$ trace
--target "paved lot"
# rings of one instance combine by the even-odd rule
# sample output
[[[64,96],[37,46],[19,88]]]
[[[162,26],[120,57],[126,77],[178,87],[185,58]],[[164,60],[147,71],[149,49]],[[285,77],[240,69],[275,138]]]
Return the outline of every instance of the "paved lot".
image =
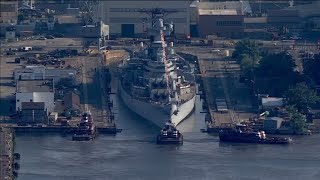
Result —
[[[42,46],[46,49],[38,52],[44,53],[53,50],[57,48],[73,48],[79,46],[77,49],[82,49],[81,43],[81,39],[59,38],[54,39],[40,40],[29,40],[18,42],[11,43],[7,43],[1,46],[1,55],[0,66],[1,64],[0,73],[0,110],[0,119],[3,119],[11,113],[13,113],[15,108],[14,104],[10,105],[10,101],[14,100],[15,87],[12,86],[13,77],[13,73],[14,69],[26,65],[25,62],[21,62],[21,64],[14,63],[15,58],[27,53],[25,52],[18,52],[17,55],[10,56],[6,55],[3,51],[10,48],[17,48],[25,46]],[[94,68],[101,67],[100,61],[98,57],[80,57],[76,58],[63,58],[66,62],[66,66],[70,65],[73,67],[80,69],[80,68],[83,63],[85,67],[85,73],[88,77],[88,83],[92,83],[93,76],[97,76],[97,73],[92,73]],[[92,102],[100,103],[101,105],[101,100],[90,97],[93,95],[101,97],[97,92],[102,92],[96,89],[92,89],[92,87],[97,86],[93,83],[89,88],[88,92],[89,96],[88,99],[92,100]],[[77,77],[79,83],[83,80],[82,76]],[[36,51],[26,52],[29,53],[33,53]],[[98,80],[97,85],[100,86]],[[101,107],[98,109],[101,110]],[[81,75],[81,71],[79,74]]]
[[[48,48],[58,48],[67,47],[71,47],[76,46],[74,47],[81,46],[82,48],[82,42],[81,38],[55,38],[55,39],[37,40],[30,40],[20,41],[16,42],[6,43],[2,45],[2,48],[16,47],[31,46],[31,47],[36,46],[42,46]]]

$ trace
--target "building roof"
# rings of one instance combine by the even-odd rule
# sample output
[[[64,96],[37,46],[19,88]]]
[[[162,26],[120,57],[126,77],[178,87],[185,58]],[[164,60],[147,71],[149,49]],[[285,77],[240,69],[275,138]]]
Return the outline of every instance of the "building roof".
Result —
[[[78,24],[79,22],[79,18],[78,20],[75,16],[67,15],[59,15],[55,16],[57,17],[59,23],[62,24]]]
[[[238,15],[241,13],[237,13],[239,12],[235,9],[231,9],[233,10],[229,9],[228,10],[226,9],[215,10],[199,9],[199,15]]]
[[[21,109],[24,110],[44,110],[45,108],[45,103],[43,102],[21,102]]]
[[[74,68],[59,69],[55,68],[47,68],[44,66],[27,66],[24,68],[16,68],[14,71],[14,73],[33,73],[36,71],[34,70],[39,70],[43,71],[46,78],[57,77],[62,78],[71,77],[75,77],[77,72]]]
[[[53,92],[53,84],[52,80],[19,80],[16,87],[18,88],[16,89],[18,93],[29,92]]]
[[[72,92],[67,93],[64,97],[64,104],[66,109],[74,108],[79,109],[81,108],[80,102],[80,98],[79,95],[76,94]]]
[[[280,117],[266,117],[265,120],[269,120],[278,121],[283,121],[284,119]]]
[[[198,8],[198,9],[211,10],[237,10],[238,12],[245,13],[251,13],[251,7],[248,1],[227,1],[223,2],[205,2],[193,3],[194,5],[196,4]]]
[[[75,77],[77,72],[74,68],[63,69],[59,69],[55,68],[56,69],[46,69],[45,73],[46,77],[59,77],[63,78],[70,77]]]
[[[274,2],[266,1],[249,1],[249,3],[251,7],[253,13],[258,13],[262,12],[263,13],[268,10],[282,9],[286,7],[289,7],[289,1],[272,1]]]
[[[245,17],[244,19],[244,23],[251,24],[258,24],[267,23],[267,17]]]
[[[199,0],[197,0],[193,1],[190,5],[190,7],[194,8],[197,7],[198,7]]]
[[[283,105],[283,98],[272,97],[268,97],[266,98],[262,98],[262,106],[265,107],[279,107]]]

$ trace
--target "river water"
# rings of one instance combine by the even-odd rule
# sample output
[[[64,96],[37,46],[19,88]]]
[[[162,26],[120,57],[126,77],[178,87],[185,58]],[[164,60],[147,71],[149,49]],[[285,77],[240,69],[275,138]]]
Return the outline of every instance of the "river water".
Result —
[[[115,136],[101,135],[92,142],[73,142],[70,137],[63,137],[59,135],[18,135],[16,139],[17,152],[21,153],[21,168],[19,172],[19,179],[24,180],[129,180],[161,180],[165,179],[174,180],[256,180],[264,179],[285,180],[320,180],[320,135],[314,135],[306,137],[295,137],[293,145],[265,145],[220,143],[217,137],[199,132],[205,126],[204,115],[200,113],[200,101],[198,97],[195,112],[178,127],[184,135],[184,142],[183,146],[167,145],[155,145],[155,139],[158,129],[132,113],[123,104],[115,95],[115,106],[118,127],[123,129],[123,132]]]

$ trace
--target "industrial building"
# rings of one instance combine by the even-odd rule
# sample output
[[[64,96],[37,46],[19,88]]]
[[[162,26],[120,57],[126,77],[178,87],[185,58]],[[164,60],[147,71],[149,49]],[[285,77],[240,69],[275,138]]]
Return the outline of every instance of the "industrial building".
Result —
[[[263,127],[266,132],[274,132],[280,128],[282,124],[282,123],[284,120],[283,118],[275,117],[267,117],[263,122]]]
[[[261,100],[261,108],[265,110],[274,109],[272,108],[282,107],[283,105],[283,100],[284,102],[283,98],[273,97],[262,97]]]
[[[291,25],[296,28],[297,28],[300,23],[302,20],[299,16],[298,10],[288,10],[283,9],[279,10],[271,10],[267,11],[268,16],[267,20],[269,24],[271,24],[275,26],[280,26],[280,27],[284,25],[288,26]]]
[[[82,37],[87,38],[104,38],[105,40],[109,39],[109,26],[105,24],[102,22],[98,23],[96,24],[98,25],[88,25],[82,26],[81,31],[81,33]]]
[[[198,30],[200,37],[204,38],[210,35],[215,35],[219,36],[232,37],[234,38],[243,36],[244,30],[244,14],[248,9],[244,9],[244,4],[241,2],[200,2],[197,4],[198,14]]]
[[[18,0],[1,0],[0,3],[0,24],[17,24],[18,14]]]
[[[54,111],[55,104],[54,101],[54,84],[52,80],[21,80],[17,82],[16,91],[16,111],[20,114],[22,119],[30,123],[37,123],[44,122],[49,114]]]
[[[159,1],[147,0],[107,0],[101,1],[102,15],[102,21],[110,26],[110,35],[120,36],[127,37],[136,37],[145,36],[148,28],[150,28],[152,23],[151,20],[151,12],[157,8],[166,11],[164,19],[164,23],[169,23],[173,22],[174,26],[174,34],[177,36],[188,36],[190,33],[190,14],[189,16],[190,5],[192,1],[188,0],[180,1],[182,0],[163,0]]]
[[[60,79],[66,78],[71,79],[74,83],[76,80],[76,75],[77,71],[76,70],[72,68],[58,69],[54,68],[54,69],[47,68],[44,66],[27,66],[23,68],[18,68],[14,70],[14,79],[17,80],[38,80],[53,79],[55,83],[59,82]]]
[[[70,116],[76,116],[80,115],[81,109],[80,99],[79,95],[78,95],[73,92],[68,92],[70,93],[65,94],[64,99],[64,111],[66,114],[70,114]]]

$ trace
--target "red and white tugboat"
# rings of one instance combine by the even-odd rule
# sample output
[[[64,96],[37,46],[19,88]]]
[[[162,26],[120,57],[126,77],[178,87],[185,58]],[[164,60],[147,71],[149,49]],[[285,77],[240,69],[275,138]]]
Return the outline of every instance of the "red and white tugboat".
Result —
[[[97,134],[97,130],[95,125],[94,124],[92,116],[90,112],[91,111],[86,111],[88,112],[83,113],[80,123],[72,138],[73,141],[87,141],[91,140],[95,138]]]
[[[174,124],[170,121],[168,121],[160,132],[160,133],[157,137],[157,144],[183,144],[183,136],[176,128]]]

